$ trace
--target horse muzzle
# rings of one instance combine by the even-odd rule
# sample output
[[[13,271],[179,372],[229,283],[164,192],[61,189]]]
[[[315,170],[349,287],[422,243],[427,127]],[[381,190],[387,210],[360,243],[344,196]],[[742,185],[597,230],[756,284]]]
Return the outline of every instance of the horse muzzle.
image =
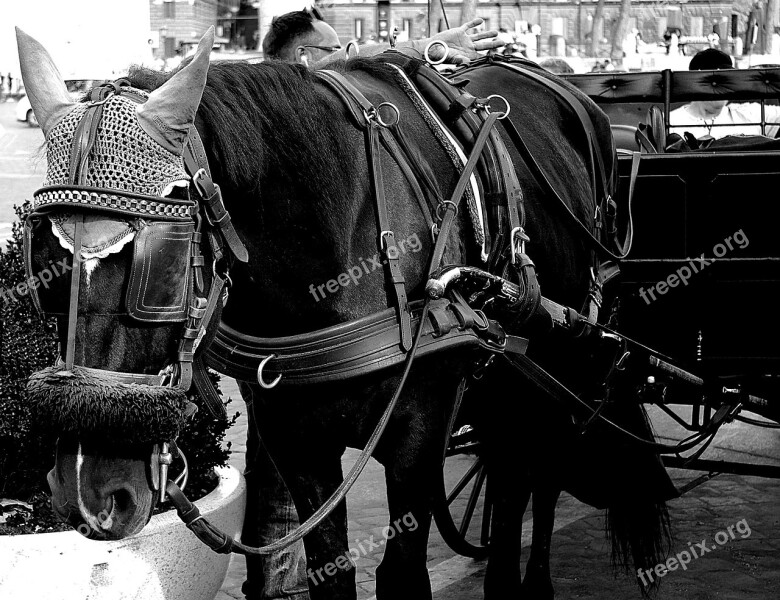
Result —
[[[149,520],[156,504],[157,494],[150,482],[150,462],[142,457],[144,451],[129,449],[107,456],[104,449],[74,440],[58,440],[55,465],[47,477],[52,494],[52,508],[57,515],[87,538],[98,540],[114,540],[131,536],[139,532]]]

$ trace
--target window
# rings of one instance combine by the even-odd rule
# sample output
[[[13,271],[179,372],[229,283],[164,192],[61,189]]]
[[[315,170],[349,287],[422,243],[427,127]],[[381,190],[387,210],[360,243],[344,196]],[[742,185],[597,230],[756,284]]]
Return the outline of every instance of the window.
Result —
[[[704,35],[703,30],[703,24],[704,18],[701,16],[691,16],[690,19],[690,29],[688,35],[695,37],[699,37]]]
[[[176,39],[173,37],[165,37],[164,40],[164,58],[170,58],[176,56]]]
[[[354,38],[361,41],[363,40],[364,30],[364,19],[354,19]]]
[[[171,1],[167,1],[163,3],[163,17],[167,19],[175,19],[175,2]]]
[[[412,30],[413,26],[412,23],[412,19],[404,18],[402,21],[402,26],[401,31],[405,33],[408,39],[412,39],[412,34],[413,34]]]

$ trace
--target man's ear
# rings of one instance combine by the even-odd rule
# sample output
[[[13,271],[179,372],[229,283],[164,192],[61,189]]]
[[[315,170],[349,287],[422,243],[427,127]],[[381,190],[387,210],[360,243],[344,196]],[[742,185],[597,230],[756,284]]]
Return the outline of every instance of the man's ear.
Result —
[[[308,61],[308,56],[306,50],[304,46],[298,46],[295,50],[295,61],[302,64],[307,67],[309,66]]]

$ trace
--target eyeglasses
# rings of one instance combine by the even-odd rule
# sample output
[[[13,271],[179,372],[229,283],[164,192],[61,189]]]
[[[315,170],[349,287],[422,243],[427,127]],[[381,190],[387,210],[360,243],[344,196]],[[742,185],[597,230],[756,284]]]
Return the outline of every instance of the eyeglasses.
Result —
[[[343,48],[340,46],[327,46],[309,45],[305,45],[303,47],[308,48],[312,48],[331,53],[335,53]]]

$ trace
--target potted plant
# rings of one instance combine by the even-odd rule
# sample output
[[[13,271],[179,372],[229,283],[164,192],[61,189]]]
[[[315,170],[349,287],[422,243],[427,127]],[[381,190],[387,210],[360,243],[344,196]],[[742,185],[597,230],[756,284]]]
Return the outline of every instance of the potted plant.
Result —
[[[53,465],[54,440],[39,427],[26,402],[26,381],[31,373],[53,363],[57,352],[54,324],[39,317],[25,288],[18,285],[25,280],[21,220],[16,222],[8,248],[0,252],[0,566],[0,597],[32,597],[50,600],[88,597],[156,599],[161,598],[213,599],[228,569],[229,556],[215,554],[187,529],[173,511],[157,513],[137,537],[108,542],[91,541],[58,521],[49,508],[46,474]],[[236,418],[215,418],[204,407],[197,412],[176,442],[187,456],[191,470],[187,492],[210,521],[231,535],[239,533],[243,519],[245,488],[242,476],[233,468],[225,466],[230,450],[222,444],[227,430]],[[21,219],[30,208],[28,202],[15,210]],[[204,406],[198,397],[191,398],[198,407]],[[219,375],[210,373],[216,384]]]

